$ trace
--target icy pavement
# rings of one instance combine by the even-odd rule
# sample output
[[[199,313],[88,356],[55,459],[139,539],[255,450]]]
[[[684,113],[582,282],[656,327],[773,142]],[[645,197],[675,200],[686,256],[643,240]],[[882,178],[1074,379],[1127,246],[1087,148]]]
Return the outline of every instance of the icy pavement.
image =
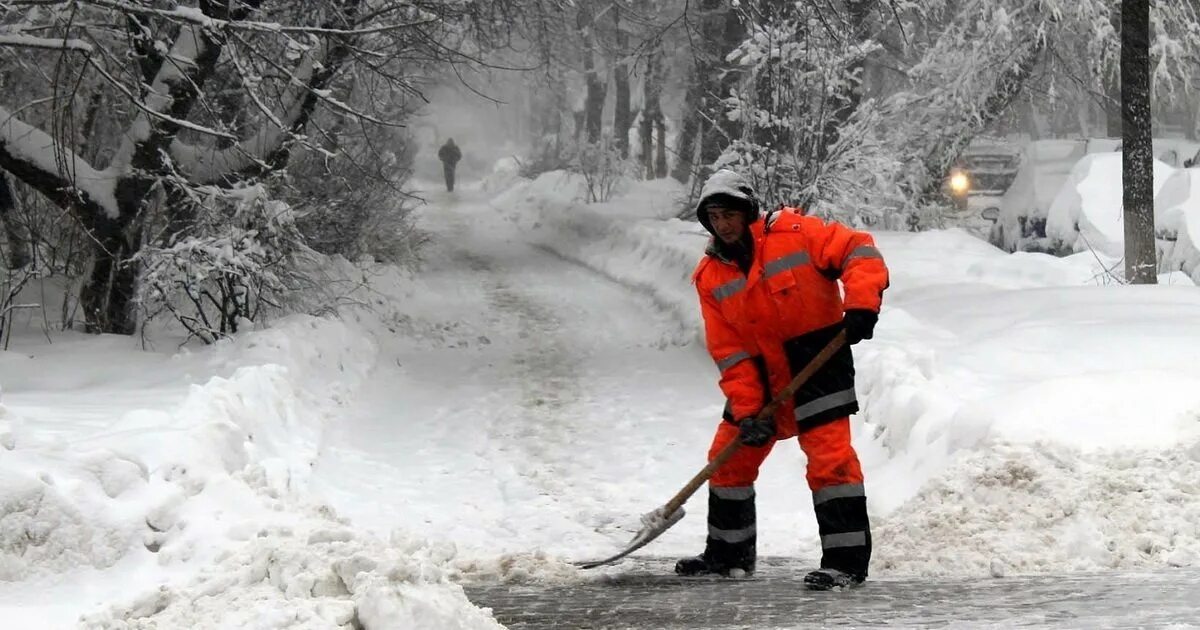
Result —
[[[1200,570],[1173,570],[1150,573],[1078,574],[1067,576],[1029,576],[967,580],[961,578],[873,579],[859,589],[821,594],[805,590],[800,581],[806,567],[791,559],[763,558],[756,576],[749,579],[683,578],[671,574],[672,560],[657,558],[638,560],[628,572],[602,577],[594,582],[564,586],[542,585],[479,585],[466,587],[467,596],[477,605],[491,608],[497,620],[512,630],[557,629],[711,628],[932,627],[944,628],[985,627],[1088,628],[1200,628]]]

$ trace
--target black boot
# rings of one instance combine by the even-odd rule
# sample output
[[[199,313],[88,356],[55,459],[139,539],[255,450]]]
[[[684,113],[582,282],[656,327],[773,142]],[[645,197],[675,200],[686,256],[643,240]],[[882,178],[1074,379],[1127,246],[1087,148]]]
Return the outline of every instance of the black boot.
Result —
[[[805,586],[811,590],[824,591],[836,588],[841,589],[862,584],[864,578],[846,573],[837,569],[823,568],[808,573],[804,579]]]
[[[675,566],[675,573],[684,576],[689,576],[715,574],[720,574],[719,570],[711,564],[703,553],[697,556],[685,558],[678,560]]]
[[[712,540],[710,539],[710,546],[705,552],[697,556],[680,559],[676,562],[675,573],[683,576],[716,575],[728,577],[740,577],[752,575],[755,571],[754,546],[749,547],[749,554],[742,553],[735,557],[716,557],[723,554],[710,554]]]
[[[734,574],[753,574],[756,562],[756,517],[753,487],[731,488],[710,488],[708,521],[709,532],[704,553],[698,556],[681,559],[676,563],[675,572],[681,575],[702,575],[713,574],[727,576]]]

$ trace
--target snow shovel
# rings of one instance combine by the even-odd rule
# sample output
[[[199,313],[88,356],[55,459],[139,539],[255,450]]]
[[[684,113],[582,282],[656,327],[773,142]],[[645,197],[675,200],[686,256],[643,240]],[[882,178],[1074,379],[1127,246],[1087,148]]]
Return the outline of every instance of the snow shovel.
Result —
[[[741,446],[740,440],[734,439],[726,446],[674,496],[664,505],[646,514],[641,517],[642,528],[622,551],[604,559],[574,562],[579,568],[588,569],[611,564],[648,544],[683,518],[685,514],[683,506],[699,487],[709,480],[714,472],[732,457]],[[783,402],[792,398],[796,391],[816,373],[846,342],[846,334],[844,330],[836,335],[792,380],[776,397],[759,412],[757,418],[761,419],[771,417]]]

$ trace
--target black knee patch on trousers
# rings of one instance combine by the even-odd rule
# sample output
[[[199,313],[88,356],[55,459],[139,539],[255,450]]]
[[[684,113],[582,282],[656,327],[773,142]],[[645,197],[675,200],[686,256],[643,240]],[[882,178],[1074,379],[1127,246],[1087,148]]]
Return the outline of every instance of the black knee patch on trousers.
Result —
[[[709,534],[706,543],[705,559],[712,566],[719,567],[725,570],[739,568],[749,572],[754,570],[756,554],[756,510],[753,489],[746,489],[747,493],[745,497],[731,498],[723,498],[717,494],[722,489],[714,490],[710,488],[709,496],[708,515]]]
[[[834,498],[823,502],[815,507],[823,549],[821,568],[833,568],[862,579],[867,577],[872,545],[865,497],[852,497]]]

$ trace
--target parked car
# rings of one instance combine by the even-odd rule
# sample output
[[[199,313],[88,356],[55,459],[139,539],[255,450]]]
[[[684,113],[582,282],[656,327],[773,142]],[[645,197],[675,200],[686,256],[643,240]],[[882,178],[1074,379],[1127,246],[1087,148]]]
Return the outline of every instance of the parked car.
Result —
[[[982,235],[987,234],[992,224],[999,218],[1000,210],[999,201],[1012,184],[1018,172],[1022,159],[1022,152],[1019,146],[1001,140],[979,139],[971,143],[948,174],[943,187],[944,193],[957,211],[956,215],[949,218],[951,223]]]
[[[1000,200],[999,218],[992,226],[987,239],[996,246],[1009,251],[1037,251],[1053,253],[1064,253],[1059,244],[1046,236],[1046,221],[1050,205],[1068,178],[1075,164],[1086,155],[1118,151],[1122,148],[1121,140],[1116,138],[1044,139],[1030,142],[1023,149],[1023,160],[1012,183]],[[1181,155],[1197,154],[1189,160],[1200,167],[1200,144],[1188,140],[1172,138],[1155,138],[1153,142],[1155,155],[1159,161],[1170,166],[1177,166]]]

